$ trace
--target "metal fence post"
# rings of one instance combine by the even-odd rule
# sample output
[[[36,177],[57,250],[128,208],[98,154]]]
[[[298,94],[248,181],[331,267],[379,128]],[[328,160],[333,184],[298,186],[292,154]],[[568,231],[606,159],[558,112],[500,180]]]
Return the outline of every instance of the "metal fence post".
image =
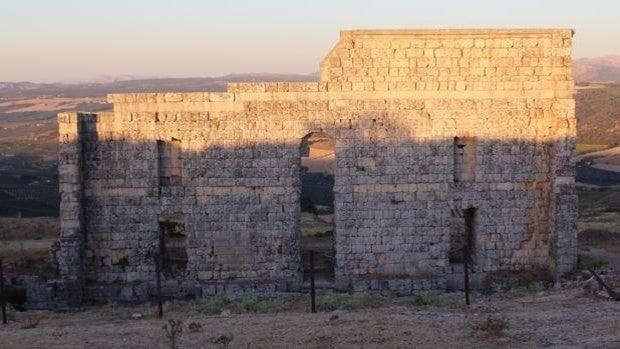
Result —
[[[160,259],[159,254],[155,254],[155,258],[156,280],[156,289],[157,311],[157,315],[159,318],[163,317],[163,308],[162,304],[161,287],[161,277],[160,272],[161,274]]]
[[[314,256],[314,251],[310,250],[310,272],[311,304],[311,311],[312,313],[316,313],[316,303],[315,282],[315,277]]]
[[[0,259],[0,306],[2,314],[2,320],[3,324],[7,324],[6,302],[5,291],[4,279],[3,270],[3,265],[2,267],[3,262],[1,258]]]

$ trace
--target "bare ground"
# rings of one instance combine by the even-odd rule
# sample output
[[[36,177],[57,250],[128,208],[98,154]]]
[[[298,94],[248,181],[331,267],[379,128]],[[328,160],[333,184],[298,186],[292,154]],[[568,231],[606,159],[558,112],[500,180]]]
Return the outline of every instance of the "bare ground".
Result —
[[[593,163],[591,167],[612,172],[620,172],[620,147],[607,148],[609,149],[598,150],[577,156],[575,161],[579,161],[590,158]]]
[[[309,314],[300,309],[272,314],[234,314],[226,316],[205,316],[190,308],[166,314],[165,318],[182,319],[186,327],[179,340],[179,348],[220,348],[225,347],[214,343],[219,336],[233,337],[229,348],[381,348],[405,347],[428,348],[494,348],[499,347],[522,348],[548,347],[575,348],[620,348],[620,303],[597,297],[584,296],[579,289],[568,290],[539,292],[508,300],[493,298],[480,299],[468,309],[464,307],[412,307],[394,302],[380,307],[355,311],[341,311]],[[131,314],[141,310],[148,313],[153,309],[141,308],[116,309],[113,315],[102,313],[101,309],[72,314],[30,313],[17,317],[22,323],[14,322],[0,328],[1,348],[166,348],[168,343],[162,328],[164,320],[148,315],[141,319],[132,319]],[[501,314],[507,319],[509,327],[503,334],[496,336],[471,329],[492,314]],[[37,317],[43,319],[34,329],[22,329],[27,317]],[[192,333],[186,329],[190,322],[200,323],[203,331]]]
[[[21,99],[17,99],[4,102],[0,102],[0,109],[4,112],[34,112],[56,110],[78,109],[81,104],[105,104],[107,103],[105,98],[96,98],[87,97],[83,98],[43,98]]]

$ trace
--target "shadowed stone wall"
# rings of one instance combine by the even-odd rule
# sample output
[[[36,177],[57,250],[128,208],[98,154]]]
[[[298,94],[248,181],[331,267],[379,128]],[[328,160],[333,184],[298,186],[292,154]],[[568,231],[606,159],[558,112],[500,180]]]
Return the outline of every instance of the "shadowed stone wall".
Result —
[[[300,247],[300,146],[303,137],[312,132],[325,132],[335,139],[335,188],[336,286],[340,288],[371,289],[388,288],[404,294],[427,288],[444,288],[459,277],[463,266],[449,262],[456,222],[466,209],[474,207],[474,279],[481,281],[494,273],[544,272],[557,276],[571,269],[575,261],[576,233],[576,196],[574,192],[574,139],[576,131],[570,54],[571,30],[397,30],[393,31],[346,31],[321,65],[321,82],[229,84],[227,93],[163,93],[107,95],[115,111],[95,114],[65,113],[59,115],[61,146],[60,164],[62,237],[59,256],[63,278],[82,281],[87,299],[145,299],[151,291],[155,276],[154,256],[167,241],[186,261],[176,262],[173,273],[164,274],[164,291],[174,296],[197,295],[247,288],[263,292],[300,290],[302,278]]]

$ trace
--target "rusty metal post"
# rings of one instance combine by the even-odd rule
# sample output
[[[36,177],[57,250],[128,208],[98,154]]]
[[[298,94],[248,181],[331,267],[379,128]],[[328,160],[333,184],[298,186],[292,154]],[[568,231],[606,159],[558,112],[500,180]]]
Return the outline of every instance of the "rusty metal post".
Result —
[[[160,259],[159,254],[155,254],[156,279],[156,289],[157,311],[157,315],[159,318],[163,317],[163,308],[162,304],[161,287],[161,278],[160,274],[161,270],[160,265]]]
[[[465,256],[464,257],[464,281],[465,295],[465,299],[466,305],[470,306],[470,296],[469,275],[469,248],[470,247],[466,246],[464,252]]]
[[[474,240],[474,233],[473,228],[475,213],[475,208],[469,208],[465,210],[464,214],[466,229],[466,240],[464,248],[464,275],[465,297],[466,305],[470,306],[470,292],[469,273],[469,269],[472,262],[471,257],[472,249],[474,248],[473,244]]]
[[[311,311],[312,313],[316,313],[316,303],[315,282],[315,277],[314,256],[314,251],[310,250],[310,275],[311,307]]]
[[[3,324],[7,324],[6,301],[5,296],[5,292],[4,277],[2,264],[4,263],[0,257],[0,304],[2,315],[2,322]]]

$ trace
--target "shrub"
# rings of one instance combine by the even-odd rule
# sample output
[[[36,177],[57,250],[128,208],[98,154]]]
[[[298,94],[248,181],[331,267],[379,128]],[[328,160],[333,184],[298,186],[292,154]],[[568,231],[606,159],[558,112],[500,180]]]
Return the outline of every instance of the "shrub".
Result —
[[[475,331],[481,332],[488,336],[498,337],[504,335],[504,331],[509,328],[509,324],[508,320],[505,316],[501,315],[490,315],[483,321],[475,324],[471,327]]]
[[[169,319],[168,324],[164,324],[162,328],[163,328],[167,337],[169,341],[169,349],[177,349],[177,343],[178,339],[183,331],[183,324],[181,320],[177,320]]]
[[[40,321],[41,320],[35,319],[27,319],[25,323],[20,326],[20,329],[31,329],[35,328],[39,325]]]
[[[222,335],[218,337],[216,337],[211,339],[213,343],[218,345],[219,347],[223,349],[227,349],[232,341],[233,339],[233,335]],[[248,346],[249,348],[249,343]]]
[[[188,325],[188,329],[191,333],[195,333],[202,332],[203,328],[201,324],[197,322],[190,322]]]

